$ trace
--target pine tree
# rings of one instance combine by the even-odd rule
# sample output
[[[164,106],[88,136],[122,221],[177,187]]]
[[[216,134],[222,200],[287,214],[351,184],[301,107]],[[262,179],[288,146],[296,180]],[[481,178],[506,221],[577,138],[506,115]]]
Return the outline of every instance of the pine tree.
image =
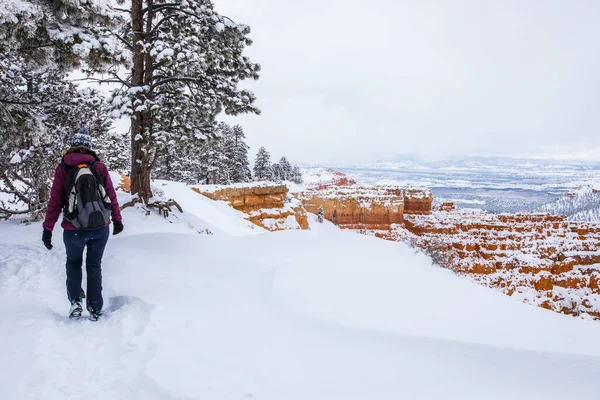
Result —
[[[227,124],[221,121],[217,126],[216,137],[221,143],[221,149],[224,161],[224,165],[228,173],[233,169],[235,154],[235,146],[232,127]]]
[[[280,164],[276,163],[275,163],[271,165],[272,175],[272,179],[277,182],[281,182],[284,180],[283,177],[284,176],[282,168]]]
[[[227,184],[231,183],[229,175],[227,171],[223,148],[223,137],[218,136],[207,140],[203,144],[202,151],[200,155],[200,163],[199,182],[205,184]]]
[[[76,85],[65,81],[63,75],[55,71],[36,73],[18,69],[18,74],[26,81],[26,85],[7,86],[11,80],[20,79],[13,75],[8,79],[1,62],[0,65],[0,88],[0,95],[7,104],[13,103],[20,106],[15,108],[9,106],[3,109],[8,120],[13,119],[15,126],[0,131],[0,191],[9,195],[8,200],[0,202],[0,218],[8,218],[13,215],[28,214],[33,221],[43,217],[49,196],[49,179],[61,156],[63,150],[68,147],[71,137],[82,125],[82,116],[95,115],[102,121],[106,122],[108,117],[102,110],[103,99],[97,92],[89,89],[79,90]],[[98,139],[106,136],[107,123],[99,123],[90,130],[90,134]]]
[[[230,175],[232,182],[247,182],[251,177],[248,155],[249,146],[245,142],[245,135],[241,126],[236,124],[231,131],[230,143],[233,147],[232,156],[232,161]]]
[[[170,0],[132,0],[130,19],[120,34],[132,55],[132,73],[119,79],[125,84],[119,89],[114,91],[111,101],[115,116],[126,115],[131,116],[132,158],[132,193],[138,194],[140,200],[147,203],[152,194],[150,186],[150,174],[161,154],[170,154],[164,149],[173,145],[173,141],[189,139],[203,140],[215,134],[216,117],[222,112],[232,115],[249,112],[260,113],[253,104],[255,97],[250,91],[237,89],[238,82],[245,79],[258,79],[259,66],[242,55],[244,48],[252,43],[248,37],[250,27],[235,23],[215,11],[211,0],[174,1]]]
[[[108,127],[105,134],[101,136],[101,140],[98,140],[94,149],[100,158],[106,165],[109,170],[118,172],[129,175],[131,167],[131,147],[130,138],[128,132],[122,133],[117,132],[110,127]],[[91,131],[98,129],[95,122],[91,126]],[[92,121],[98,121],[101,119],[95,119]]]
[[[49,178],[69,138],[82,125],[82,117],[94,112],[99,103],[96,93],[80,91],[72,84],[65,81],[66,73],[76,68],[89,72],[106,72],[109,65],[116,67],[125,60],[123,50],[109,31],[122,21],[109,3],[103,0],[75,1],[56,0],[51,2],[23,0],[12,4],[3,3],[0,15],[0,144],[0,190],[8,195],[8,199],[0,203],[0,218],[6,218],[18,214],[28,214],[33,221],[43,216],[49,195]]]
[[[179,140],[172,139],[167,146],[162,146],[159,151],[155,165],[152,171],[152,178],[182,182],[193,184],[199,183],[202,173],[201,158],[206,146],[206,140],[202,138],[188,137],[184,137]]]
[[[302,174],[300,169],[298,166],[294,166],[292,169],[291,176],[290,180],[295,183],[298,184],[302,184],[303,182]]]
[[[37,71],[28,64],[23,57],[12,54],[7,54],[0,52],[0,134],[2,135],[3,143],[18,142],[22,140],[22,136],[39,134],[43,133],[43,104],[49,96],[53,87],[60,84],[60,75],[56,73],[45,73]]]
[[[318,218],[318,222],[323,223],[324,219],[324,210],[322,205],[321,205],[318,210],[318,215],[317,213]]]
[[[270,159],[270,155],[264,147],[261,147],[258,152],[256,156],[254,167],[254,175],[256,179],[261,180],[267,180],[272,179],[273,173],[271,164]]]
[[[189,140],[172,141],[171,145],[165,148],[165,153],[161,154],[153,171],[153,178],[187,182],[192,184],[199,183],[225,184],[248,181],[251,176],[247,155],[248,147],[244,141],[245,137],[242,128],[238,125],[232,127],[221,121],[216,128],[215,134],[210,139],[193,141]]]
[[[223,143],[224,167],[229,178],[232,183],[241,182],[246,182],[249,180],[250,172],[247,152],[249,148],[244,141],[245,137],[242,127],[236,124],[233,128],[222,122],[218,126],[218,132],[222,139]]]
[[[17,55],[30,67],[42,67],[46,70],[56,70],[62,73],[78,68],[91,72],[107,72],[108,66],[115,66],[126,61],[126,55],[117,37],[113,36],[111,30],[123,22],[119,13],[108,1],[102,0],[71,1],[67,0],[42,1],[31,0],[22,0],[13,5],[2,4],[3,9],[0,13],[0,55]]]
[[[280,177],[281,175],[281,180],[285,181],[286,180],[291,180],[292,174],[292,167],[291,165],[285,156],[280,159],[279,164],[281,168],[281,172]]]
[[[152,178],[195,184],[199,182],[199,178],[201,167],[201,156],[204,143],[193,147],[184,142],[179,143],[175,142],[170,146],[163,148],[155,166],[152,171]]]

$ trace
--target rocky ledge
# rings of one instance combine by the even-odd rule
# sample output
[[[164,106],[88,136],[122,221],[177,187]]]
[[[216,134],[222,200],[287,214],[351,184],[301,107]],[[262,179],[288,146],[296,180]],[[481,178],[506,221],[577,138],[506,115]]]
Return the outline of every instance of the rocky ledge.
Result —
[[[415,215],[405,216],[404,225],[396,225],[392,230],[375,232],[377,236],[391,240],[406,241],[428,253],[435,262],[481,284],[498,289],[506,294],[520,299],[525,302],[566,314],[596,319],[600,319],[600,224],[567,221],[566,217],[543,214],[502,214],[498,215],[476,210],[451,210],[445,211],[436,211],[428,215]]]
[[[261,227],[271,231],[290,229],[308,229],[309,225],[305,209],[297,200],[288,197],[288,187],[283,185],[259,183],[228,186],[195,186],[191,189],[213,200],[220,200],[229,203],[233,208],[246,214],[249,221]]]
[[[432,197],[430,191],[426,189],[402,189],[395,187],[361,186],[340,186],[335,185],[324,188],[310,189],[298,195],[308,212],[317,213],[319,208],[323,207],[325,219],[334,222],[342,228],[351,229],[386,230],[391,228],[395,224],[403,224],[405,214],[427,214],[431,212]]]
[[[493,214],[478,210],[458,209],[450,202],[440,204],[436,210],[432,210],[432,194],[426,189],[351,185],[347,186],[326,182],[298,195],[309,212],[316,213],[322,205],[325,218],[336,223],[342,228],[359,230],[389,240],[406,242],[430,255],[434,262],[476,282],[499,290],[522,301],[562,313],[592,319],[600,319],[600,223],[570,221],[566,217],[542,213]]]

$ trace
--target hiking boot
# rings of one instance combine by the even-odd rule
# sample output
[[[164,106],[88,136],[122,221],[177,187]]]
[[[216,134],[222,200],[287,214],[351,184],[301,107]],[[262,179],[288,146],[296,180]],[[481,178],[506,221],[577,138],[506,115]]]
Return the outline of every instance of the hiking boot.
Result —
[[[87,307],[87,309],[90,315],[90,320],[95,321],[99,320],[103,315],[103,314],[102,310],[94,311],[91,307]]]
[[[81,299],[74,299],[72,300],[71,301],[71,305],[69,314],[69,318],[80,318],[82,315],[83,310],[82,306],[82,302]]]

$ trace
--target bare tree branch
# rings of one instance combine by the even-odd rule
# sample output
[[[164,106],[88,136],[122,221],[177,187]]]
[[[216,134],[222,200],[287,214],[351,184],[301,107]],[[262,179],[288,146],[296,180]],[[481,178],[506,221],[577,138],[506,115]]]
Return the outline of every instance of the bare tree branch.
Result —
[[[51,44],[46,44],[34,46],[24,47],[19,48],[17,51],[22,52],[20,51],[25,51],[39,49],[39,48],[52,47],[56,45],[53,43],[49,43]]]
[[[11,190],[11,194],[15,196],[21,201],[26,204],[28,204],[29,200],[29,199],[20,192],[17,189],[12,182],[12,180],[8,178],[8,177],[5,171],[0,171],[0,177],[3,181],[6,186]]]
[[[123,44],[124,44],[127,49],[132,50],[133,50],[133,47],[131,43],[121,36],[113,32],[110,33],[117,38]]]
[[[171,78],[166,78],[162,80],[151,85],[150,89],[152,90],[158,87],[171,82],[186,82],[199,83],[200,79],[199,78],[189,77],[169,77]]]
[[[152,7],[151,11],[154,13],[161,11],[165,9],[173,9],[178,10],[181,5],[180,1],[177,3],[167,3]],[[143,14],[147,13],[149,10],[149,8],[145,8],[141,10]]]
[[[174,18],[178,16],[176,13],[172,13],[174,14],[170,14],[164,17],[155,24],[151,32],[150,31],[150,35],[152,35],[156,33],[162,24],[170,19]]]
[[[129,84],[125,81],[115,74],[111,72],[111,74],[116,79],[105,79],[89,77],[77,79],[73,79],[72,82],[83,81],[93,81],[99,83],[97,84],[106,83],[120,83],[129,87]]]
[[[2,206],[0,206],[0,219],[5,220],[9,219],[11,216],[28,214],[31,211],[27,210],[14,210],[6,208]]]

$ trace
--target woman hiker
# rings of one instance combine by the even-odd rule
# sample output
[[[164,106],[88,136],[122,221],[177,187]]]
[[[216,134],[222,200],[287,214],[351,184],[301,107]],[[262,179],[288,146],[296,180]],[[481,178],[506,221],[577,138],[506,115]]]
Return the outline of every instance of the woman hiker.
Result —
[[[68,298],[71,303],[69,318],[79,318],[82,314],[82,297],[86,297],[86,307],[92,320],[96,320],[101,316],[103,307],[101,263],[103,254],[109,235],[109,228],[111,217],[113,224],[113,236],[123,231],[122,219],[115,191],[107,169],[92,149],[91,139],[86,128],[81,128],[71,141],[71,148],[66,151],[60,165],[56,168],[46,215],[43,225],[42,241],[46,248],[52,249],[52,231],[62,211],[63,215],[62,228],[64,229],[63,236],[66,252],[66,281]],[[83,253],[86,246],[87,297],[82,291],[82,273]]]

